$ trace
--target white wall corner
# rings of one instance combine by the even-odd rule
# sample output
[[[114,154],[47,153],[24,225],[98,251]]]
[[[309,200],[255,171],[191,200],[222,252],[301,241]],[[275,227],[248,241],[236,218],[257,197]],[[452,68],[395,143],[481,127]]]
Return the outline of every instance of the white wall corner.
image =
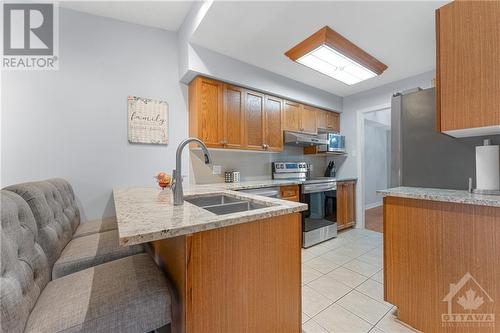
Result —
[[[178,31],[177,36],[177,40],[179,56],[179,73],[180,81],[184,83],[188,83],[192,80],[186,81],[185,76],[189,73],[189,68],[191,49],[190,40],[192,36],[196,31],[213,3],[213,0],[206,0],[204,1],[196,1],[193,3],[191,8]]]

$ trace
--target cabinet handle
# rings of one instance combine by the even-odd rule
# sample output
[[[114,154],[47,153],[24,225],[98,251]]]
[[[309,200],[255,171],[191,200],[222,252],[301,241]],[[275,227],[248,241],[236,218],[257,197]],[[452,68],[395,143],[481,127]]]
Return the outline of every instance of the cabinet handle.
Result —
[[[262,145],[263,150],[264,149],[268,149],[268,145],[264,143]]]

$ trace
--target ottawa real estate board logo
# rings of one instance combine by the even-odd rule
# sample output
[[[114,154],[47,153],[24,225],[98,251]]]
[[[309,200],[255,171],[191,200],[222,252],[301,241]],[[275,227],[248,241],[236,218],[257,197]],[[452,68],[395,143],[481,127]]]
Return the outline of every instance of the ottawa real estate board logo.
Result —
[[[3,21],[2,46],[2,69],[7,70],[58,70],[58,9],[53,3],[9,2],[2,2],[2,17]]]
[[[457,283],[450,283],[448,294],[444,297],[443,302],[447,302],[447,313],[441,314],[442,324],[445,327],[474,327],[478,328],[485,327],[495,327],[494,301],[488,293],[468,271]]]

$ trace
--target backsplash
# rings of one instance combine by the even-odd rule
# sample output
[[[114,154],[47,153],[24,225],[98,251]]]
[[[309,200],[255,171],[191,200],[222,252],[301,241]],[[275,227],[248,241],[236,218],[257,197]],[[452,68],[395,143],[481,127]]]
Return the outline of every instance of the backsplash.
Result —
[[[270,179],[272,171],[271,163],[275,161],[304,161],[313,165],[312,174],[313,177],[323,176],[327,163],[326,158],[322,156],[304,155],[302,147],[285,146],[283,152],[277,153],[270,153],[224,150],[218,150],[210,149],[214,165],[220,165],[222,169],[222,175],[212,175],[212,165],[205,165],[203,156],[200,149],[190,150],[190,182],[193,184],[203,184],[224,182],[224,171],[234,170],[241,172],[241,181]]]

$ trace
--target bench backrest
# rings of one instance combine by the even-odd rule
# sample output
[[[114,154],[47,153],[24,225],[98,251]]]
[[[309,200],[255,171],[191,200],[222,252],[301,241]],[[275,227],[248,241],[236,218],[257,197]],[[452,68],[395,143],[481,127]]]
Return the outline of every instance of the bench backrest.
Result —
[[[39,241],[39,233],[35,219],[29,206],[23,198],[12,192],[4,190],[0,191],[1,202],[1,208],[0,212],[1,220],[0,236],[1,240],[0,244],[1,248],[0,309],[1,332],[19,332],[23,331],[29,315],[35,304],[41,292],[50,280],[51,270],[46,256]]]
[[[78,227],[80,223],[80,212],[78,207],[73,189],[70,183],[64,179],[60,178],[52,178],[45,181],[56,187],[60,194],[62,199],[63,212],[71,223],[74,233]]]
[[[72,238],[74,228],[71,221],[66,215],[64,211],[64,201],[58,189],[50,183],[45,181],[31,182],[13,185],[5,188],[5,189],[16,193],[26,201],[32,211],[38,230],[38,241],[47,257],[50,268],[52,268],[55,262],[59,257],[63,249]]]

